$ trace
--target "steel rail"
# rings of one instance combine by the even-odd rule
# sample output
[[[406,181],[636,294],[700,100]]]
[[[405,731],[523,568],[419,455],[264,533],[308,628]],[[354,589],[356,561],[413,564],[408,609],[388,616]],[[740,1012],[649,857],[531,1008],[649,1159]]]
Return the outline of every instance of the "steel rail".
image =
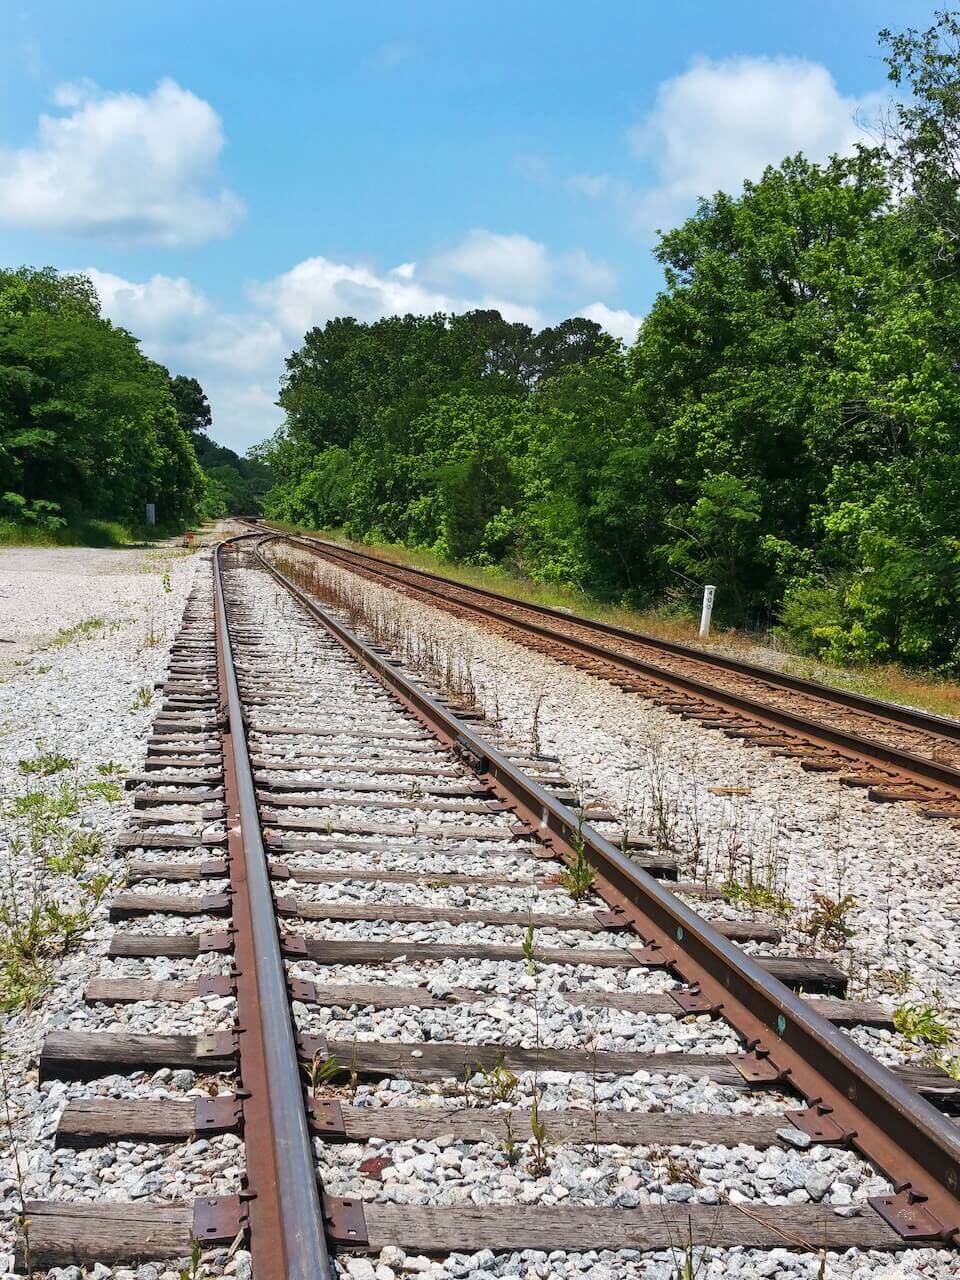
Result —
[[[506,615],[497,608],[469,601],[451,600],[441,589],[415,584],[416,589],[564,647],[575,649],[589,657],[607,662],[633,673],[647,676],[728,710],[747,715],[757,722],[828,746],[853,761],[867,761],[895,770],[904,777],[923,785],[960,794],[960,770],[906,750],[889,746],[853,731],[840,729],[823,721],[791,712],[733,692],[583,638],[571,636],[529,620]],[[361,553],[342,554],[342,549],[320,540],[279,533],[272,536],[349,566],[349,555],[370,559]],[[375,560],[381,574],[389,578],[388,568],[417,574],[421,572]],[[475,589],[447,579],[437,578],[441,582],[470,591]],[[526,608],[525,603],[498,596],[500,600]],[[879,707],[900,711],[892,704],[878,703]],[[582,621],[568,615],[560,614],[566,621]],[[820,697],[827,697],[832,691],[827,689]],[[634,638],[634,633],[624,632],[627,637]],[[592,626],[588,619],[582,625]]]
[[[221,551],[237,539],[216,547],[213,557],[218,678],[228,720],[223,734],[225,799],[231,883],[240,1055],[247,1182],[252,1193],[246,1205],[255,1280],[333,1280],[298,1057],[268,865],[263,842],[232,649],[222,578]]]
[[[751,663],[722,654],[622,627],[561,609],[520,599],[494,590],[458,581],[424,569],[387,560],[373,554],[308,535],[294,535],[271,529],[286,538],[320,546],[330,553],[346,558],[352,556],[384,569],[394,569],[447,586],[453,586],[503,604],[518,607],[540,616],[570,623],[619,639],[653,648],[706,665],[712,666],[767,683],[773,688],[786,688],[838,704],[852,710],[875,715],[918,730],[960,741],[960,720],[923,711]]]
[[[262,553],[265,543],[283,540],[274,534],[256,546],[257,559],[299,604],[407,706],[427,728],[464,758],[528,824],[531,831],[568,862],[581,850],[597,871],[596,890],[646,944],[647,956],[688,984],[699,1005],[692,1011],[718,1013],[744,1040],[753,1067],[746,1074],[751,1083],[783,1084],[807,1099],[807,1116],[833,1136],[849,1143],[893,1181],[897,1194],[870,1202],[906,1239],[960,1241],[960,1128],[727,939],[561,802],[511,763],[503,754],[317,604]]]

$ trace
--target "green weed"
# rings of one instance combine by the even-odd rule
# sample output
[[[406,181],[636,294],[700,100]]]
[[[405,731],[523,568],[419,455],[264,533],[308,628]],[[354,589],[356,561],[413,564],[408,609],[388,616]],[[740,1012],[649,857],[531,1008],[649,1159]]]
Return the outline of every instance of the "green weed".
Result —
[[[908,1003],[899,1007],[893,1014],[893,1023],[896,1030],[911,1042],[923,1044],[936,1048],[943,1048],[951,1041],[952,1035],[948,1026],[941,1020],[935,1007],[929,1004],[912,1004]]]
[[[825,944],[838,949],[843,947],[853,935],[854,931],[849,920],[850,913],[856,904],[855,898],[848,894],[836,900],[824,894],[813,894],[815,906],[809,916],[805,926],[812,942],[822,939]]]
[[[510,1166],[515,1166],[519,1162],[521,1146],[513,1132],[511,1118],[509,1112],[504,1118],[505,1135],[501,1143],[501,1148]]]
[[[83,620],[71,627],[60,629],[57,633],[48,643],[48,647],[61,647],[87,637],[107,626],[107,620],[99,616],[94,616]]]
[[[534,929],[532,923],[528,923],[524,936],[522,944],[522,948],[527,971],[530,976],[534,975],[536,971],[534,949]]]
[[[586,897],[592,889],[596,876],[595,869],[588,860],[583,849],[578,848],[573,862],[558,874],[558,882],[571,896],[575,901],[579,901]]]
[[[755,882],[741,883],[735,880],[728,880],[721,885],[721,891],[732,903],[760,910],[766,910],[778,915],[787,916],[793,912],[795,906],[786,895],[765,885]]]
[[[114,781],[106,779],[102,779],[84,784],[82,789],[85,796],[91,798],[98,798],[109,804],[118,803],[123,797],[122,788]]]
[[[484,1086],[492,1102],[508,1102],[514,1097],[518,1084],[518,1077],[505,1065],[502,1053],[497,1058],[494,1064],[488,1068],[481,1065],[480,1070]]]
[[[530,1121],[533,1146],[529,1164],[529,1172],[535,1179],[544,1175],[548,1169],[547,1135],[546,1126],[539,1112],[538,1098],[535,1093],[533,1100]]]
[[[70,758],[56,751],[40,750],[35,757],[19,760],[18,767],[20,773],[26,775],[36,773],[43,777],[51,776],[73,766],[75,762]]]
[[[336,1078],[343,1073],[335,1053],[324,1057],[318,1052],[313,1057],[303,1068],[306,1073],[312,1096],[316,1097],[324,1084],[330,1083]]]

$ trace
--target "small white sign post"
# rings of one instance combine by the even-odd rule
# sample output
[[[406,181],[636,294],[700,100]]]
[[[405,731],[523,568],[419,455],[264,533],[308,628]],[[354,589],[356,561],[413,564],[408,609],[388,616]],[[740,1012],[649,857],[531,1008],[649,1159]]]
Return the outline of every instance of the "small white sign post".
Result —
[[[699,638],[704,639],[709,636],[714,598],[716,589],[714,585],[704,585],[701,617],[699,631]]]
[[[145,503],[145,514],[146,524],[152,526],[156,524],[156,507],[154,503]]]

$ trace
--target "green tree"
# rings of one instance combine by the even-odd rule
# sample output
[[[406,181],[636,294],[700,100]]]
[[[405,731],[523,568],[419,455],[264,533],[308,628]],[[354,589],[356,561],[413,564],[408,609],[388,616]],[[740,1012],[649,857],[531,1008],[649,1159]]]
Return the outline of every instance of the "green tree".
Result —
[[[206,395],[197,379],[178,374],[170,380],[171,391],[181,428],[188,433],[198,433],[207,431],[212,423],[212,414]]]
[[[86,278],[24,268],[0,273],[0,491],[18,494],[28,502],[53,502],[72,518],[93,514],[140,522],[146,501],[156,502],[161,520],[180,521],[191,517],[202,492],[202,478],[191,444],[179,424],[166,371],[143,356],[134,337],[101,317],[95,292]]]

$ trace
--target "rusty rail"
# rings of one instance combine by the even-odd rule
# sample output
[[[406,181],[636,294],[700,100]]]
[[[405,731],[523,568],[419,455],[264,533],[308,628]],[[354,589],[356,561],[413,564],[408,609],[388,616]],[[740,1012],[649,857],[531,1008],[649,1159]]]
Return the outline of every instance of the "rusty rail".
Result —
[[[223,735],[225,804],[232,899],[244,1134],[249,1195],[244,1205],[256,1280],[332,1280],[334,1274],[327,1248],[323,1215],[308,1123],[269,872],[262,837],[233,656],[222,581],[221,552],[226,543],[217,547],[214,554],[215,616],[220,697],[227,716]]]
[[[455,750],[528,822],[530,830],[567,862],[583,852],[598,873],[594,888],[645,943],[645,951],[690,986],[691,1012],[719,1014],[743,1039],[751,1059],[745,1075],[752,1084],[780,1084],[802,1095],[807,1109],[790,1114],[792,1121],[818,1141],[848,1142],[892,1180],[896,1194],[871,1200],[875,1209],[907,1240],[960,1241],[960,1129],[788,989],[563,804],[518,769],[505,756],[320,607],[263,555],[261,541],[255,551],[260,562],[329,633],[408,707],[426,727]]]
[[[643,645],[753,679],[765,681],[773,687],[790,689],[826,700],[856,711],[883,717],[901,725],[960,741],[960,720],[912,708],[744,661],[721,653],[677,642],[542,604],[523,600],[491,589],[464,583],[427,570],[387,560],[352,547],[348,548],[317,537],[280,533],[284,539],[323,548],[325,553],[345,559],[353,557],[369,563],[379,569],[394,569],[447,587],[454,586],[503,605],[519,607],[541,617],[575,624],[607,636]],[[673,674],[665,669],[650,667],[667,675]]]

